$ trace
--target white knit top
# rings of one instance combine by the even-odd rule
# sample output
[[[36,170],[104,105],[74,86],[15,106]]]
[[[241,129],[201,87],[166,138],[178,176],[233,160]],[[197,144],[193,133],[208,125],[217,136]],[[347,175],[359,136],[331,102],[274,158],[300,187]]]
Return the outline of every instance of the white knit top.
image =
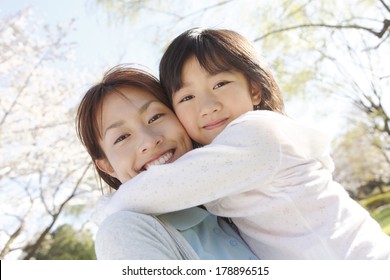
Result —
[[[124,209],[152,214],[167,213],[203,204],[212,214],[231,217],[239,229],[243,238],[259,258],[264,259],[390,259],[390,237],[384,234],[377,222],[372,219],[367,211],[350,198],[342,186],[332,180],[333,162],[329,154],[329,139],[318,131],[304,126],[285,116],[270,111],[253,111],[245,114],[234,121],[209,145],[194,150],[184,155],[174,163],[151,167],[120,187],[111,200],[108,209],[108,214]]]

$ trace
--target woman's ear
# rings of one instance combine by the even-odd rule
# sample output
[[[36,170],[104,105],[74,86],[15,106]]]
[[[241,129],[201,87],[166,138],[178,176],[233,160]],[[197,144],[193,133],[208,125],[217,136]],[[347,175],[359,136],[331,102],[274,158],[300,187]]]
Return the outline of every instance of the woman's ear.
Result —
[[[253,82],[251,82],[251,95],[252,103],[254,106],[258,106],[260,103],[262,98],[262,94],[261,90],[257,84]]]
[[[117,178],[117,174],[116,173],[107,159],[96,159],[95,162],[96,166],[103,172],[111,176],[112,177]]]

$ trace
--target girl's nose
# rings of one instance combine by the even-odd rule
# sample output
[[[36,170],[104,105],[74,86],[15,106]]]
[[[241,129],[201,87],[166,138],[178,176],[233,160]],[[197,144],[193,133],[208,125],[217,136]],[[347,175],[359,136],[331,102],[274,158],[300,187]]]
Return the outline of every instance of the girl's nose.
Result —
[[[208,96],[203,97],[201,102],[200,105],[200,110],[201,116],[206,116],[218,111],[221,110],[222,106],[221,102],[211,94],[206,95]]]

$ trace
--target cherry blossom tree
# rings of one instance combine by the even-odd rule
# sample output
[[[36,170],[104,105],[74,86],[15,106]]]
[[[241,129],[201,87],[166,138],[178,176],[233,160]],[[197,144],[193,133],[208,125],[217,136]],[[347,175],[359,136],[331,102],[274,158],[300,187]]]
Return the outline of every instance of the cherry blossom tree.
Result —
[[[29,259],[33,256],[40,244],[48,233],[61,223],[61,218],[66,219],[65,212],[76,206],[84,205],[95,198],[96,183],[89,159],[77,139],[74,127],[74,113],[88,73],[72,66],[72,45],[67,38],[72,29],[73,21],[61,26],[49,26],[35,17],[32,9],[25,9],[5,18],[0,19],[0,139],[0,250],[0,259],[15,257]],[[84,223],[85,217],[74,218],[74,223]],[[25,255],[19,255],[23,250]]]

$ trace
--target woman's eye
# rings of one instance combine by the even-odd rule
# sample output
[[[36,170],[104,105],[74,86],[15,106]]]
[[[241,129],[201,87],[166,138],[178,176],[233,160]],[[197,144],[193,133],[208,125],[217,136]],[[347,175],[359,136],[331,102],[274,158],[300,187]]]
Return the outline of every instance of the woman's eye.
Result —
[[[159,119],[163,116],[165,115],[162,113],[161,113],[154,115],[148,122],[148,124],[150,124]]]
[[[216,84],[213,88],[213,89],[217,89],[224,86],[225,85],[229,83],[230,82],[225,81],[224,82],[220,82]]]
[[[183,102],[188,101],[194,98],[194,96],[193,95],[189,95],[187,96],[186,96],[179,101],[179,103]]]
[[[124,140],[130,136],[130,134],[126,134],[122,135],[115,140],[114,144],[116,144]]]

